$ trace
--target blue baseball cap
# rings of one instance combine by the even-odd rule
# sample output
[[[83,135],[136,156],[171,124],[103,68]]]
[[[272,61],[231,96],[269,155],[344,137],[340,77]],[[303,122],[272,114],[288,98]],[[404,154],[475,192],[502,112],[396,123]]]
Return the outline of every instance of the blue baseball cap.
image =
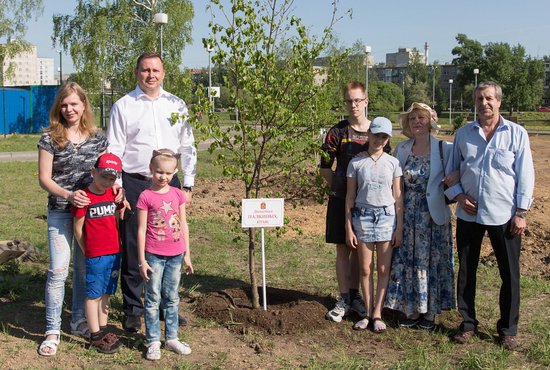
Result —
[[[374,134],[382,133],[386,134],[391,137],[392,135],[392,124],[390,120],[388,118],[384,117],[375,117],[371,123],[369,130]]]

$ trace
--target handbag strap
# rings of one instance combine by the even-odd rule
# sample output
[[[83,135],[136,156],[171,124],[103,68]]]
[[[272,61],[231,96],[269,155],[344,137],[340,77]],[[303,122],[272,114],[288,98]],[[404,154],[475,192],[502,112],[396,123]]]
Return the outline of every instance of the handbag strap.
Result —
[[[443,154],[443,141],[441,140],[440,139],[438,143],[439,147],[439,154],[443,170],[444,176],[446,176],[445,171],[445,166]]]

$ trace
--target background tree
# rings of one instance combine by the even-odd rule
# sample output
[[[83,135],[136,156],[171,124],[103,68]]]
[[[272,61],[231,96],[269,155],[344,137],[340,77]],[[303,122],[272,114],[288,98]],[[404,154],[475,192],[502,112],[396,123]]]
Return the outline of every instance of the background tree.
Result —
[[[293,0],[269,0],[262,2],[248,0],[234,0],[232,6],[226,10],[219,0],[211,0],[212,20],[211,24],[212,38],[204,42],[215,47],[214,62],[227,68],[228,74],[225,83],[229,90],[231,99],[239,111],[238,121],[230,127],[221,127],[214,114],[196,124],[205,135],[214,139],[209,150],[223,148],[217,163],[222,166],[224,174],[242,181],[244,198],[268,197],[277,194],[277,188],[289,198],[299,197],[302,191],[309,192],[316,180],[313,153],[320,148],[319,130],[328,122],[333,122],[329,99],[335,68],[329,68],[324,82],[315,85],[316,70],[314,63],[326,46],[331,36],[332,26],[337,19],[336,1],[333,2],[333,18],[320,39],[309,36],[300,19],[290,16]],[[249,265],[253,308],[259,307],[255,260],[255,229],[248,229]],[[331,66],[339,65],[332,57]]]
[[[478,77],[478,81],[483,81],[488,70],[486,64],[485,65],[486,60],[484,56],[484,48],[480,42],[475,40],[470,39],[464,34],[458,34],[455,39],[456,39],[459,45],[452,49],[452,54],[456,56],[451,62],[459,67],[459,73],[454,84],[454,89],[458,89],[459,92],[463,92],[465,86],[472,83],[473,70],[477,68],[481,71]]]
[[[412,54],[407,66],[407,74],[410,78],[412,84],[422,83],[426,83],[428,81],[429,71],[429,66],[426,65],[425,61],[423,61],[417,49],[415,49]]]
[[[513,114],[514,110],[524,110],[536,108],[540,103],[543,95],[544,83],[544,60],[538,60],[526,55],[524,46],[519,45],[512,47],[506,43],[489,43],[483,46],[477,41],[468,39],[465,35],[459,34],[456,39],[462,45],[453,49],[453,55],[458,55],[453,61],[459,68],[457,79],[461,89],[459,93],[464,93],[469,99],[468,86],[472,84],[473,68],[479,68],[478,82],[492,80],[501,85],[503,89],[503,107],[508,109],[509,116]]]
[[[369,104],[370,110],[376,112],[377,115],[388,116],[391,112],[400,111],[403,104],[403,97],[401,88],[397,85],[393,83],[388,83],[377,80],[378,81],[369,82]]]
[[[72,15],[53,15],[54,29],[52,40],[54,46],[58,45],[63,49],[69,51],[77,71],[81,73],[83,86],[92,92],[100,92],[102,81],[112,81],[118,90],[126,92],[135,86],[133,72],[137,58],[140,54],[146,51],[160,52],[159,25],[152,22],[154,13],[164,12],[169,15],[168,24],[163,25],[163,55],[167,76],[177,74],[181,63],[181,51],[191,40],[192,17],[194,13],[191,0],[121,0],[115,1],[79,0]],[[171,82],[181,82],[182,75],[172,79],[168,78],[165,84],[167,90],[176,91],[177,85]]]
[[[0,75],[2,86],[4,85],[4,77],[12,75],[14,66],[10,64],[7,69],[4,69],[4,64],[6,60],[30,49],[30,44],[23,39],[26,31],[26,24],[28,20],[35,18],[41,15],[43,10],[42,0],[5,0],[0,3],[0,64],[1,68]]]

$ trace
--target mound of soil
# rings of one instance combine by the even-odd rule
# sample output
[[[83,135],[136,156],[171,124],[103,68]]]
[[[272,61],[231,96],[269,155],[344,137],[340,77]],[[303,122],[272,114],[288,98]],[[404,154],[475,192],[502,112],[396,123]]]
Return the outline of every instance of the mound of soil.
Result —
[[[195,315],[204,318],[211,319],[235,332],[244,333],[248,328],[252,327],[267,334],[275,335],[294,334],[325,328],[331,323],[326,320],[319,320],[327,311],[328,305],[334,302],[332,298],[313,296],[300,291],[272,288],[266,287],[268,310],[258,309],[253,309],[250,303],[249,289],[237,288],[214,292],[203,295],[195,300],[193,310]],[[262,293],[260,289],[260,304],[262,304]]]

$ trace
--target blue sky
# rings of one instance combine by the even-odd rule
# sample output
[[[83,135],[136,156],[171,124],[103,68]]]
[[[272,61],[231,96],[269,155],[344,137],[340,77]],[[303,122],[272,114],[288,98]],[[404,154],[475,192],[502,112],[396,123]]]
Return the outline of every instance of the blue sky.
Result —
[[[352,18],[344,17],[334,28],[335,34],[341,45],[350,46],[359,39],[372,48],[372,53],[377,63],[385,61],[385,54],[396,51],[400,47],[414,47],[423,51],[425,41],[429,42],[429,61],[437,60],[441,63],[450,62],[453,57],[451,53],[452,48],[457,45],[455,38],[459,32],[484,44],[490,42],[506,42],[512,45],[522,44],[531,56],[540,57],[550,54],[550,23],[548,19],[549,0],[525,0],[521,1],[501,0],[463,0],[451,2],[443,0],[399,0],[387,1],[355,0],[340,0],[338,4],[339,12],[343,13],[348,9],[352,9]],[[51,43],[52,21],[52,14],[71,14],[76,4],[76,0],[44,0],[44,12],[38,21],[29,21],[26,40],[38,46],[38,56],[55,58],[55,66],[58,67],[59,55]],[[195,16],[193,20],[193,43],[183,50],[183,65],[187,67],[204,67],[208,65],[208,55],[202,46],[201,39],[209,35],[208,23],[211,16],[205,11],[208,0],[192,0],[195,10]],[[294,0],[293,13],[302,19],[304,25],[308,26],[313,34],[320,34],[330,21],[332,0]],[[63,73],[70,72],[74,69],[68,55],[63,55]]]

